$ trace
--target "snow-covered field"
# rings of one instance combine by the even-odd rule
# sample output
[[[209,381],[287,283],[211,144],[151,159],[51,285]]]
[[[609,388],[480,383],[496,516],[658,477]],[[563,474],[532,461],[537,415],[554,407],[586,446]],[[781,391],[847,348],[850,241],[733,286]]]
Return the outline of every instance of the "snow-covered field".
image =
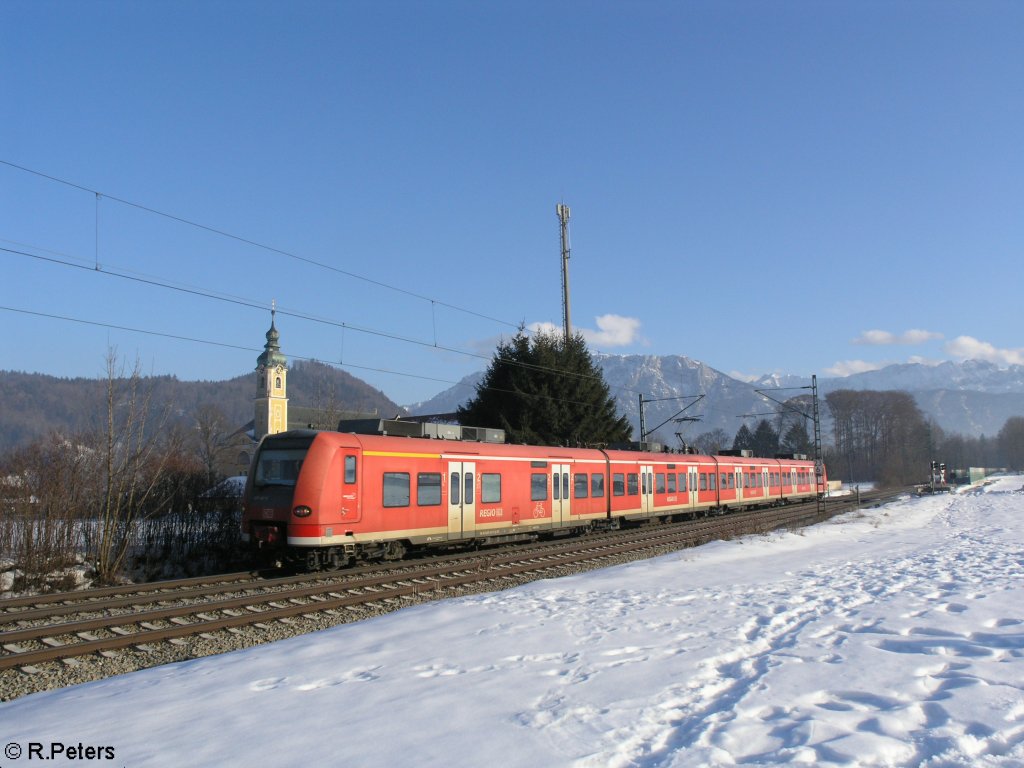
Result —
[[[114,748],[91,761],[55,759],[47,764],[318,766],[701,766],[802,764],[833,765],[1024,766],[1024,477],[1007,477],[964,494],[907,500],[837,519],[807,531],[717,543],[653,560],[496,593],[419,606],[373,620],[250,650],[168,666],[0,704],[0,743],[22,749],[20,760],[0,757],[3,768],[25,764],[33,742],[49,757],[52,743]]]

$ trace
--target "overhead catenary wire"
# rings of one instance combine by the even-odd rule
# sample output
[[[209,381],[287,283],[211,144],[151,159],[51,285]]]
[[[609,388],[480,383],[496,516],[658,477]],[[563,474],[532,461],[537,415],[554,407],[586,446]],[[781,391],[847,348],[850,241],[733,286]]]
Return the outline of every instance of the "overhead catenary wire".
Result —
[[[15,313],[85,325],[129,332],[187,342],[257,353],[261,348],[187,336],[80,318],[0,305],[0,310]],[[290,359],[308,362],[317,362],[336,368],[343,369],[347,368],[395,375],[457,386],[463,382],[392,370],[349,363],[335,364],[320,357],[289,353]],[[545,399],[566,404],[581,405],[589,405],[590,403],[554,397],[548,394],[522,392],[492,387],[483,387],[489,391],[512,394],[535,399]]]
[[[192,286],[176,284],[151,276],[123,271],[107,266],[101,269],[93,269],[79,259],[63,254],[44,255],[24,250],[0,246],[0,251],[63,266],[101,274],[143,284],[264,311],[266,307],[265,303],[255,299],[227,295],[205,290]],[[277,308],[277,314],[361,333],[486,361],[493,360],[490,356],[446,346],[436,343],[407,337],[338,320],[334,320],[288,309]],[[502,362],[529,370],[553,373],[584,379],[597,379],[597,376],[538,365],[505,358],[497,358]],[[635,392],[621,386],[617,391]]]
[[[289,310],[279,310],[283,315],[334,326],[393,340],[422,346],[482,360],[492,360],[489,356],[438,344],[437,339],[435,310],[439,306],[530,333],[522,323],[515,323],[478,312],[319,261],[230,232],[225,229],[204,224],[84,185],[0,158],[1,165],[62,185],[91,194],[95,205],[94,257],[91,270],[120,278],[258,309],[265,309],[264,303],[170,283],[159,279],[100,266],[100,201],[103,197],[120,204],[253,247],[257,248],[424,301],[430,302],[434,329],[434,340],[432,344],[420,340]],[[506,359],[498,359],[503,362],[534,370],[550,372],[585,379],[604,378]],[[72,267],[81,267],[81,264],[13,249],[0,248],[8,252]],[[364,369],[439,381],[443,380],[374,368]],[[614,387],[616,392],[640,392],[626,387]]]
[[[452,310],[511,327],[518,328],[518,324],[426,296],[394,285],[325,263],[211,226],[116,196],[55,176],[5,160],[0,158],[0,164],[60,184],[95,195],[97,203],[97,222],[96,229],[97,251],[96,262],[98,270],[98,200],[102,197],[124,205],[257,248],[399,293],[424,301],[438,304]]]

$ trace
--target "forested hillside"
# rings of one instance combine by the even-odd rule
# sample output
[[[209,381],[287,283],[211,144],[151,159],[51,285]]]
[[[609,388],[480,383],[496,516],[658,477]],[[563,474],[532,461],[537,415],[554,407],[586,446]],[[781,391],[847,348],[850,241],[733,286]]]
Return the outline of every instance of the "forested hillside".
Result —
[[[0,452],[22,445],[54,431],[64,434],[73,434],[97,428],[106,418],[105,395],[106,383],[105,379],[63,378],[34,373],[0,371]],[[220,409],[229,423],[240,427],[252,420],[255,389],[254,374],[248,373],[223,381],[182,381],[172,376],[143,377],[143,390],[152,392],[152,405],[157,413],[169,409],[169,424],[191,426],[199,406],[213,405]],[[343,409],[377,412],[390,417],[402,412],[401,408],[382,393],[350,374],[322,363],[296,361],[289,370],[288,393],[290,404],[329,411]]]

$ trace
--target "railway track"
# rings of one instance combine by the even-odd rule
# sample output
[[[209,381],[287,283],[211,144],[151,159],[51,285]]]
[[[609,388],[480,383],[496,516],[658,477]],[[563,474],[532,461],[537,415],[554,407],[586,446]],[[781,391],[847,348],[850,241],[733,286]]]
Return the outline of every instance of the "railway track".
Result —
[[[162,663],[168,649],[175,661],[196,656],[191,647],[197,638],[209,640],[219,633],[257,632],[241,646],[259,644],[261,633],[277,639],[271,629],[316,620],[317,627],[344,623],[421,602],[476,591],[494,591],[532,580],[648,557],[718,539],[805,525],[856,507],[855,499],[828,501],[823,515],[814,503],[762,510],[752,510],[676,523],[650,524],[622,531],[559,540],[336,571],[266,578],[252,572],[0,600],[0,698],[4,698],[3,677],[13,674],[38,675],[55,664],[76,665],[88,659],[120,659],[130,653],[139,667]],[[888,496],[861,496],[860,506],[882,503]]]

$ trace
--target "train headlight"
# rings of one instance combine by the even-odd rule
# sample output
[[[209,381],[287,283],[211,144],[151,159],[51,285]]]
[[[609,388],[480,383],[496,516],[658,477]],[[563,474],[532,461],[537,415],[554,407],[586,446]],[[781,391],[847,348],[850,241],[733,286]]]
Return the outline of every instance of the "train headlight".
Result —
[[[312,510],[307,506],[299,506],[294,508],[293,513],[297,517],[303,518],[308,517],[312,514]]]

